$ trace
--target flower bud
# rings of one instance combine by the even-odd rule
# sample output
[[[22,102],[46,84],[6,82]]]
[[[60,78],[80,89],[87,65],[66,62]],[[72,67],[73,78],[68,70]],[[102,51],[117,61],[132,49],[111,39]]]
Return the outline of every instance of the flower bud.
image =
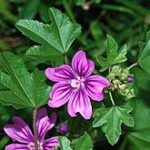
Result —
[[[121,74],[120,75],[120,79],[122,80],[126,80],[128,78],[129,74],[129,70],[127,69],[123,69]]]
[[[108,79],[110,80],[114,80],[115,78],[115,74],[111,73],[108,75]]]
[[[129,75],[127,81],[128,79],[128,83],[130,83],[134,81],[134,77],[130,76]]]
[[[121,70],[120,66],[116,65],[112,67],[112,72],[117,75]]]
[[[59,128],[59,132],[62,134],[64,134],[68,132],[68,126],[66,124],[62,123],[63,124],[60,124]]]

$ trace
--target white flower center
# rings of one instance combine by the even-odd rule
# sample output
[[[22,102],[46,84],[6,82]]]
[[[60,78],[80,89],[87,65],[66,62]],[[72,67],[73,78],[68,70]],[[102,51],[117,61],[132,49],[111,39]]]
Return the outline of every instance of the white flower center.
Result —
[[[72,87],[76,89],[81,88],[79,87],[84,86],[84,83],[85,79],[83,78],[77,77],[77,79],[72,79],[70,82],[71,87]]]
[[[35,143],[29,143],[28,146],[29,150],[36,150],[35,147]],[[44,150],[43,143],[41,142],[39,143],[38,141],[38,150]]]

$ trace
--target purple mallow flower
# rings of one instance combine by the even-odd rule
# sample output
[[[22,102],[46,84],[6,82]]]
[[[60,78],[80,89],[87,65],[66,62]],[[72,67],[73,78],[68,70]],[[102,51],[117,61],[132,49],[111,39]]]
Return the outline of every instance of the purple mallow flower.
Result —
[[[48,104],[49,106],[53,108],[57,108],[63,105],[68,102],[68,112],[70,116],[74,117],[76,116],[78,112],[86,119],[90,119],[92,115],[92,108],[90,100],[90,97],[92,100],[99,101],[103,100],[103,89],[109,86],[109,81],[105,78],[101,76],[97,75],[91,75],[94,69],[94,63],[90,60],[86,58],[86,55],[84,51],[78,51],[74,56],[72,60],[72,65],[71,67],[67,65],[63,65],[59,67],[53,68],[47,68],[45,72],[47,78],[57,83],[54,85],[50,94],[50,99],[51,99]]]
[[[31,131],[29,127],[20,117],[15,116],[11,119],[13,120],[14,124],[5,125],[4,130],[8,136],[17,141],[21,143],[23,144],[16,143],[7,145],[5,148],[5,150],[35,150],[35,144],[34,136]],[[52,148],[57,147],[59,146],[58,137],[53,137],[46,140],[44,140],[44,138],[46,134],[55,124],[57,118],[56,113],[52,113],[51,117],[49,118],[48,116],[45,108],[42,108],[38,110],[36,117],[36,129],[38,140],[38,150],[52,150]]]
[[[128,76],[128,83],[130,83],[134,81],[134,77],[132,76]]]
[[[62,123],[63,124],[60,124],[59,128],[59,132],[62,134],[64,134],[68,132],[68,126],[66,124]]]

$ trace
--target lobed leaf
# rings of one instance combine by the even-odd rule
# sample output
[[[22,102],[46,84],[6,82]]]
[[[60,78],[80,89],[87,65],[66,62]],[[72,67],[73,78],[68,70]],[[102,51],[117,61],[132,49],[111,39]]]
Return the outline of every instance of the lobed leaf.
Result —
[[[102,127],[102,129],[110,144],[112,145],[116,144],[119,139],[119,138],[121,134],[121,126],[123,122],[126,126],[132,127],[134,126],[134,122],[133,117],[129,114],[132,110],[132,107],[128,106],[121,106],[123,107],[117,106],[115,106],[111,108],[100,108],[95,111],[95,114],[93,123],[93,127]]]
[[[67,137],[63,136],[61,136],[59,137],[60,149],[63,150],[72,150],[70,146],[70,141]]]
[[[114,38],[112,36],[108,35],[107,36],[107,43],[108,47],[107,52],[107,56],[106,58],[101,56],[97,58],[97,61],[102,67],[100,71],[105,71],[105,70],[109,68],[107,67],[114,65],[114,64],[118,64],[126,61],[127,59],[126,55],[127,53],[127,47],[125,44],[119,51],[118,49],[118,45]]]
[[[63,55],[59,52],[55,50],[50,49],[46,47],[40,46],[34,46],[30,48],[29,48],[27,52],[26,53],[27,58],[31,58],[29,59],[33,61],[37,64],[49,62],[51,62],[52,66],[55,66],[52,64],[59,65],[63,64]]]
[[[4,52],[0,54],[0,66],[1,66],[6,69],[2,72],[0,72],[0,82],[6,89],[0,91],[1,98],[0,99],[0,103],[3,105],[10,105],[14,107],[15,108],[34,107],[42,106],[43,105],[47,102],[48,98],[48,95],[50,91],[50,88],[46,85],[45,80],[40,74],[42,74],[37,70],[35,70],[31,75],[28,71],[22,60],[17,56],[9,52]],[[4,93],[8,93],[9,94],[5,97],[4,98]]]
[[[75,146],[74,150],[92,150],[93,148],[93,144],[92,140],[90,136],[86,131],[85,134],[79,138],[77,144]]]
[[[138,99],[134,101],[133,100],[132,104],[134,108],[133,115],[135,122],[136,122],[135,127],[130,130],[127,135],[125,140],[128,140],[129,144],[130,142],[129,149],[129,150],[136,149],[143,150],[141,149],[148,150],[149,150],[150,144],[150,123],[149,125],[150,119],[150,111],[149,107],[143,100],[139,99]]]
[[[54,49],[63,53],[67,52],[69,48],[72,43],[79,35],[81,31],[81,29],[79,25],[71,22],[68,17],[59,10],[54,8],[50,8],[49,10],[49,14],[51,19],[51,24],[44,24],[40,22],[32,20],[20,20],[16,23],[16,27],[26,36],[30,38],[34,41],[42,45],[43,46],[53,50]]]

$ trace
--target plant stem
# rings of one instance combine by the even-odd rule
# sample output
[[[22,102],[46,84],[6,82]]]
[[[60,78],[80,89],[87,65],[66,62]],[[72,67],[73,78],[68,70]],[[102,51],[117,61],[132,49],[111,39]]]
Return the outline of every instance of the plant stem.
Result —
[[[68,64],[68,62],[67,53],[64,53],[64,63],[67,64]]]
[[[76,21],[73,13],[72,10],[69,5],[67,1],[68,0],[63,0],[63,2],[64,8],[70,18],[73,23],[76,23]]]
[[[127,137],[126,136],[123,142],[119,148],[118,150],[125,150],[128,143]]]
[[[139,65],[137,61],[136,63],[134,63],[127,68],[130,70],[134,67]]]
[[[35,146],[35,150],[38,150],[38,140],[36,128],[36,120],[37,108],[35,108],[33,112],[33,126],[34,134]]]
[[[112,103],[113,106],[115,106],[115,104],[114,100],[112,96],[112,94],[109,90],[108,94],[109,92],[110,99]]]

